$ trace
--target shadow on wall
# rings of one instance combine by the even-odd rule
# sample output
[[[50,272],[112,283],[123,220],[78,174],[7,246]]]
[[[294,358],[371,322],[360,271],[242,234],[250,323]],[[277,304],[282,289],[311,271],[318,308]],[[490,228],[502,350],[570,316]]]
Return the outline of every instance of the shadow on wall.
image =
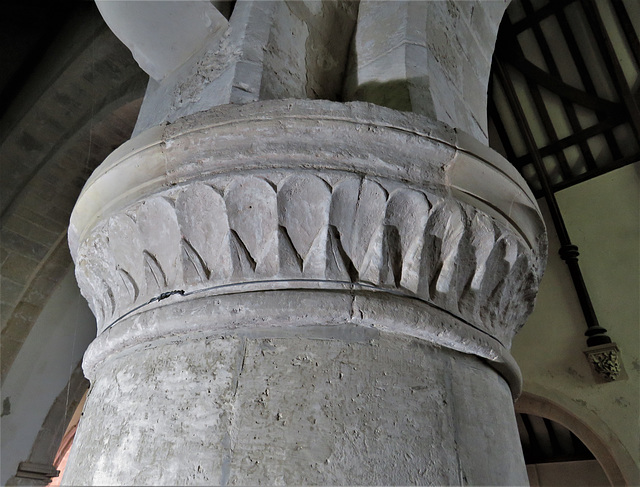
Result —
[[[371,103],[400,111],[412,111],[424,115],[430,115],[433,111],[433,102],[430,95],[428,78],[424,77],[394,80],[385,82],[368,82],[361,85],[357,88],[353,96],[353,101],[362,101]],[[420,93],[420,105],[426,106],[417,106],[416,102],[412,97],[412,93]]]

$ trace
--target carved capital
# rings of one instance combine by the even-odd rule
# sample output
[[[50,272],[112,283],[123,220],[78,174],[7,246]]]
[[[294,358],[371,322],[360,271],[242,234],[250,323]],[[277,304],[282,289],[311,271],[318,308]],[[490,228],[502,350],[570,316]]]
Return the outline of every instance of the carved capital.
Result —
[[[602,345],[588,348],[584,352],[590,364],[595,372],[601,377],[607,381],[614,381],[618,379],[622,371],[622,367],[619,354],[619,349],[615,343]]]
[[[250,285],[253,290],[293,289],[312,285],[341,292],[367,290],[418,300],[452,315],[507,347],[532,308],[546,253],[543,225],[534,199],[514,169],[494,153],[453,130],[420,117],[360,103],[344,105],[330,102],[289,101],[220,108],[184,119],[173,125],[153,129],[121,147],[97,170],[85,187],[72,217],[70,239],[79,284],[98,319],[99,333],[119,320],[177,293],[182,300],[207,292],[236,293]]]

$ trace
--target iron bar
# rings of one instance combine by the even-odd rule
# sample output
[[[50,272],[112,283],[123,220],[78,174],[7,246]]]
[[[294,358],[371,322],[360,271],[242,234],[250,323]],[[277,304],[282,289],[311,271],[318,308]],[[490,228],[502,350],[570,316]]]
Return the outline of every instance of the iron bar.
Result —
[[[587,289],[578,261],[579,252],[577,246],[572,243],[567,230],[556,199],[549,182],[542,159],[537,148],[534,138],[510,78],[498,57],[494,55],[494,68],[502,85],[509,104],[514,113],[517,124],[529,151],[533,156],[533,164],[540,182],[544,198],[547,204],[557,233],[561,244],[559,255],[567,264],[588,329],[585,333],[587,337],[587,346],[593,346],[611,343],[611,339],[607,335],[607,330],[600,326]]]

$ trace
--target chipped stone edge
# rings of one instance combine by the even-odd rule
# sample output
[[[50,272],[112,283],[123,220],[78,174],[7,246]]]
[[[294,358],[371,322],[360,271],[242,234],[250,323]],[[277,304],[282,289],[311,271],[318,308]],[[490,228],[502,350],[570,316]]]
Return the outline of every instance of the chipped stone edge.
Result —
[[[210,142],[220,127],[247,128],[261,122],[275,125],[270,134],[277,138],[296,140],[294,133],[302,123],[328,122],[327,132],[335,131],[341,134],[355,134],[364,125],[375,128],[377,138],[391,139],[400,132],[408,135],[416,153],[426,141],[451,153],[450,159],[437,162],[422,159],[418,154],[400,161],[386,161],[361,167],[345,166],[346,155],[341,153],[339,143],[332,149],[337,157],[335,161],[318,161],[319,169],[363,171],[368,175],[396,179],[400,177],[418,186],[440,186],[453,192],[456,197],[500,220],[520,234],[543,263],[546,259],[545,227],[536,201],[523,179],[511,165],[498,154],[463,132],[413,113],[400,112],[368,103],[356,102],[345,104],[320,100],[279,100],[238,105],[226,105],[185,117],[170,125],[156,126],[142,133],[116,149],[92,175],[86,183],[72,213],[69,229],[69,244],[74,261],[79,245],[99,222],[135,201],[150,195],[164,188],[201,178],[204,172],[207,176],[268,168],[260,165],[260,154],[251,155],[233,168],[229,165],[220,167],[210,160],[187,164],[180,155],[168,157],[167,148],[173,141],[190,136],[200,141],[209,141],[207,149],[215,152],[216,146]],[[300,122],[289,126],[284,137],[279,136],[285,120]],[[231,146],[246,148],[252,141],[230,141]],[[276,162],[271,167],[283,167]],[[508,198],[504,199],[505,188]]]
[[[430,303],[403,295],[389,296],[388,290],[357,284],[320,281],[287,281],[235,284],[232,291],[226,285],[224,290],[206,289],[185,297],[174,295],[161,302],[153,303],[120,320],[97,337],[89,346],[83,360],[83,368],[86,376],[92,380],[103,363],[134,352],[141,348],[151,348],[172,340],[179,341],[201,337],[248,336],[257,337],[313,337],[323,339],[340,339],[344,326],[355,326],[393,334],[400,334],[426,341],[436,346],[479,357],[507,381],[515,401],[522,389],[522,378],[519,367],[507,349],[495,338]],[[322,307],[305,306],[304,313],[300,312],[300,300],[312,303],[323,303]]]

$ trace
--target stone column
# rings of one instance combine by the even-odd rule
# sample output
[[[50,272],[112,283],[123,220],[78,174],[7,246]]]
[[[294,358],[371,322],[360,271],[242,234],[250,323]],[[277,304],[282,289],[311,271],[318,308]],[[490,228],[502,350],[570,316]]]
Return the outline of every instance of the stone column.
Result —
[[[78,281],[98,320],[98,336],[85,354],[84,369],[92,384],[63,482],[70,484],[206,484],[210,485],[305,484],[522,484],[527,482],[511,401],[520,389],[520,374],[507,349],[531,309],[545,256],[544,227],[533,196],[512,166],[477,140],[430,117],[360,102],[340,103],[323,100],[249,100],[218,106],[202,91],[197,103],[212,105],[204,110],[170,107],[161,114],[152,111],[172,85],[207,90],[188,65],[150,85],[137,136],[114,152],[90,178],[74,210],[69,235]],[[288,44],[276,34],[303,24],[312,43],[323,40],[310,34],[324,21],[317,16],[341,3],[292,3],[293,20],[278,12],[287,3],[239,2],[229,22],[242,18],[243,34],[232,49],[230,98],[249,52],[246,42],[253,35],[282,50],[264,53],[275,65]],[[263,73],[255,98],[268,98],[319,78],[298,76],[292,67],[285,83],[263,64],[248,64]],[[152,126],[153,117],[174,122]],[[262,9],[263,24],[252,9]]]

